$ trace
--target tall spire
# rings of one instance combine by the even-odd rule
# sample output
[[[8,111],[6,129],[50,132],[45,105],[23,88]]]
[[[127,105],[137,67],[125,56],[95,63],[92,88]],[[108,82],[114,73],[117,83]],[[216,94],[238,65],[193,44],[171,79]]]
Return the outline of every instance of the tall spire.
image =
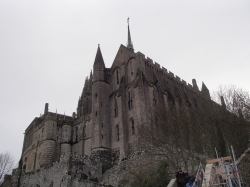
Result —
[[[132,51],[134,51],[133,42],[132,44],[131,38],[129,24],[129,18],[127,19],[128,25],[128,35],[127,48]]]

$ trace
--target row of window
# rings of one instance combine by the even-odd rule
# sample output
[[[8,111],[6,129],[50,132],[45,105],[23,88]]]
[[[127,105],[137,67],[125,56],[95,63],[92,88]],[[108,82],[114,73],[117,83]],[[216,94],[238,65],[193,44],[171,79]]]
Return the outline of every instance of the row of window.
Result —
[[[130,122],[132,135],[136,134],[135,133],[135,128],[134,119],[132,118],[131,117]],[[117,123],[116,127],[116,131],[117,141],[121,140],[120,139],[120,135],[119,126]]]
[[[130,73],[132,77],[133,75],[134,70],[133,66],[133,62],[132,59],[129,63]],[[119,79],[119,69],[117,68],[115,73],[116,75],[116,82],[118,86],[120,82]]]

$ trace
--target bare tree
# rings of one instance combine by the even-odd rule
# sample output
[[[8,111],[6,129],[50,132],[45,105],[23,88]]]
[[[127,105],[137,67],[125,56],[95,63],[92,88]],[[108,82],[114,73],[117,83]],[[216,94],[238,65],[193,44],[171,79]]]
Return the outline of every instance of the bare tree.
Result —
[[[223,132],[223,136],[227,142],[228,146],[233,145],[233,143],[237,154],[239,156],[246,150],[247,146],[250,136],[250,99],[250,95],[248,91],[234,85],[220,85],[217,90],[213,92],[213,97],[212,95],[213,100],[217,102],[222,104],[227,110],[223,112],[221,125]]]
[[[5,152],[7,153],[0,153],[0,181],[2,181],[4,177],[5,174],[10,174],[13,168],[14,160],[12,156],[9,152]]]
[[[234,85],[220,85],[216,91],[214,91],[212,96],[213,100],[217,102],[217,103],[221,103],[221,96],[223,96],[225,104],[227,110],[237,115],[238,116],[242,115],[245,119],[245,120],[250,121],[250,95],[248,91]]]

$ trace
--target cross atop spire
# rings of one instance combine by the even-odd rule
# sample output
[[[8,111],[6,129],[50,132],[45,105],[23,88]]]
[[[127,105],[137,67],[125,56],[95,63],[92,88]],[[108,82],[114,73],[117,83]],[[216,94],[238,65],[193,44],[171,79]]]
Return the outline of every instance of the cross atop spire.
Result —
[[[129,50],[134,51],[133,42],[132,44],[131,38],[129,24],[129,16],[127,20],[128,24],[128,34],[127,47]]]

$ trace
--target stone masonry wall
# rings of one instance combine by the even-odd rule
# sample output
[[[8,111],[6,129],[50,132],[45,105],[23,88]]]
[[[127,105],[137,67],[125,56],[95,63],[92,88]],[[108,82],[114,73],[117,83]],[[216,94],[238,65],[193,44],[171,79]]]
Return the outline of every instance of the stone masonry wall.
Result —
[[[22,172],[20,180],[20,187],[78,187],[82,186],[89,187],[93,187],[106,186],[98,183],[101,181],[102,175],[102,166],[100,163],[96,163],[95,160],[92,160],[87,156],[72,155],[70,156],[66,154],[60,157],[60,162],[56,162],[52,165],[45,168],[41,168],[40,170],[33,171],[28,173]],[[14,170],[12,183],[13,181],[14,187],[18,187],[18,178],[20,171],[18,170]]]

